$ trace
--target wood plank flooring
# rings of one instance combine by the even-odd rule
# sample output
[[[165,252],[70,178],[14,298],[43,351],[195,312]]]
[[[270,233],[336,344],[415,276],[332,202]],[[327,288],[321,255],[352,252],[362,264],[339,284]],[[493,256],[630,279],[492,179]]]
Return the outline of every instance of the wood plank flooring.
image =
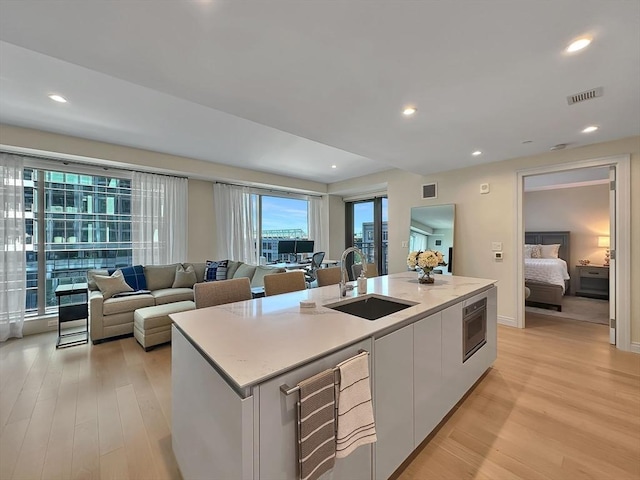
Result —
[[[394,476],[402,480],[417,479],[459,480],[466,479],[597,479],[640,479],[640,356],[619,351],[609,346],[607,326],[528,314],[526,330],[498,327],[498,361],[437,432]],[[132,337],[95,346],[85,345],[55,350],[55,334],[41,334],[0,344],[0,480],[22,479],[181,479],[171,447],[171,348],[165,345],[145,354]]]

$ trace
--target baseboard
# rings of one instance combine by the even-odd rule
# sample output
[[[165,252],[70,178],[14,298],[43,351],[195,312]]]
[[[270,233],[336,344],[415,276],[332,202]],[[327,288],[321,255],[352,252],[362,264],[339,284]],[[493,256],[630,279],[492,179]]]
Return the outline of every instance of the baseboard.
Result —
[[[631,352],[640,354],[640,342],[631,342],[630,349]]]
[[[510,317],[502,316],[499,315],[497,318],[497,323],[503,325],[514,327],[517,327],[517,323],[515,319]]]

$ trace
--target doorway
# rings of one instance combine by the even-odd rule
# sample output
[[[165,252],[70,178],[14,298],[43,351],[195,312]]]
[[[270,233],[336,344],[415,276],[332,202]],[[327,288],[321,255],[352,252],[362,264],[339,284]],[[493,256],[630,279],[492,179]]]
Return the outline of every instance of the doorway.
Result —
[[[617,156],[528,169],[517,172],[517,230],[516,234],[517,250],[517,277],[516,281],[517,311],[516,323],[519,328],[525,328],[524,301],[525,292],[524,277],[524,243],[525,233],[524,210],[524,185],[526,177],[543,174],[565,172],[570,173],[580,169],[596,167],[612,167],[615,176],[610,179],[612,187],[611,193],[610,234],[610,290],[610,322],[612,343],[622,350],[630,350],[630,233],[630,155]]]
[[[345,247],[355,246],[361,250],[366,258],[366,262],[375,264],[380,275],[386,275],[388,271],[388,197],[377,197],[370,199],[362,200],[345,203]],[[347,259],[347,271],[351,272],[351,266],[355,261],[350,255]]]

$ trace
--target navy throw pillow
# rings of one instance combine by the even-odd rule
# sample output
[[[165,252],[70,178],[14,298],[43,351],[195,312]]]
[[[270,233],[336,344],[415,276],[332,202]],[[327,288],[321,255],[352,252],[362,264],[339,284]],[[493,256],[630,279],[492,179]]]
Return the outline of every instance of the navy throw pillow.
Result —
[[[144,275],[144,269],[142,265],[135,265],[137,266],[132,266],[120,268],[126,283],[135,291],[142,290],[147,290],[147,286],[146,279]],[[118,269],[113,268],[108,270],[109,276]]]

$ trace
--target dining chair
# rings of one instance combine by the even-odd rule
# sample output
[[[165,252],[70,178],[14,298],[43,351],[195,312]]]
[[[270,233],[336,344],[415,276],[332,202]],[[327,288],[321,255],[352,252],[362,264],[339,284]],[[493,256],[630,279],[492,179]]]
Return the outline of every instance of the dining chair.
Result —
[[[252,299],[252,295],[249,278],[243,277],[241,278],[216,281],[197,283],[194,286],[194,296],[196,309]]]
[[[341,267],[332,267],[330,268],[325,268],[317,270],[316,274],[318,287],[337,284],[341,281]]]
[[[301,269],[284,273],[279,273],[267,275],[264,276],[264,282],[265,296],[269,296],[303,290],[307,289],[304,272]]]
[[[378,277],[378,272],[377,265],[373,263],[367,263],[366,278]],[[362,270],[362,264],[357,263],[351,266],[353,276],[353,280],[355,280],[359,277]]]

